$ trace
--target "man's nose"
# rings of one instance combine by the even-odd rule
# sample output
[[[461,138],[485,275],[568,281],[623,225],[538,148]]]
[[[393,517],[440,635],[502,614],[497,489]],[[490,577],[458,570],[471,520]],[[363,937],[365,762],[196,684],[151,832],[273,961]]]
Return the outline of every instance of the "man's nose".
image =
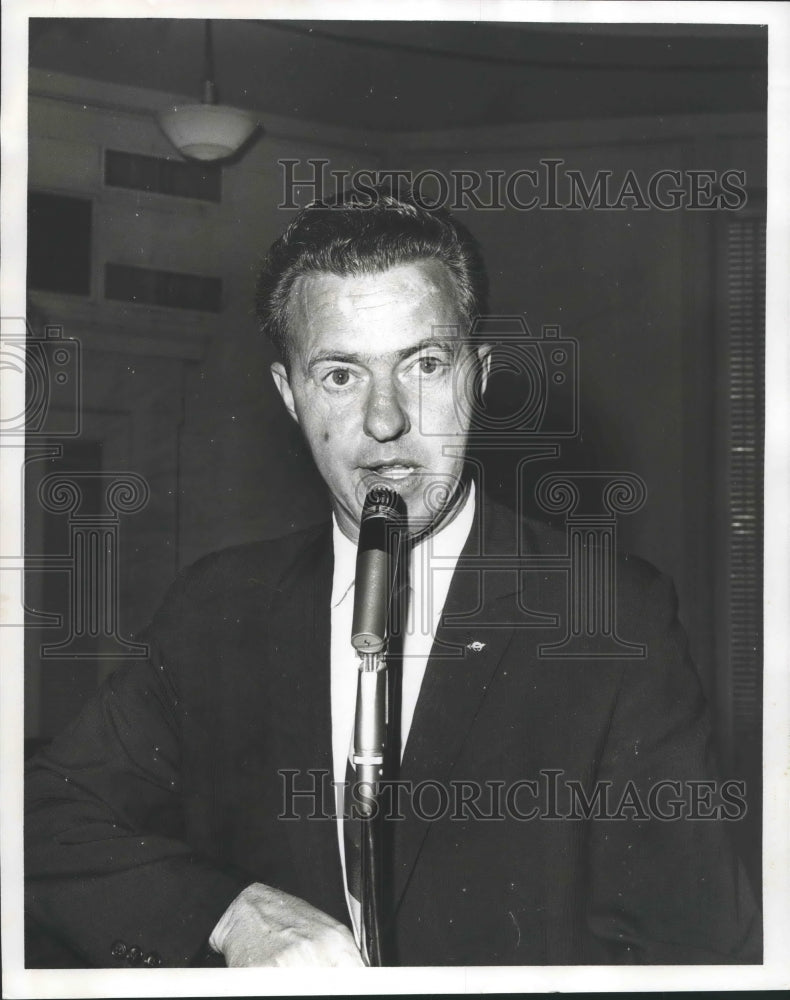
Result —
[[[364,416],[364,430],[367,435],[381,442],[392,440],[408,433],[411,425],[407,412],[399,395],[397,386],[388,381],[383,383],[377,383],[372,387],[367,399]]]

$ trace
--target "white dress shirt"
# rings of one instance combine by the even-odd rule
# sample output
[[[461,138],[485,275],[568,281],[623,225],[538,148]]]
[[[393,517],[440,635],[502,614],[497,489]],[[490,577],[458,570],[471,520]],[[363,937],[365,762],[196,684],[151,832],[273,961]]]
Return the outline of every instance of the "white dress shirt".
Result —
[[[460,510],[452,520],[412,548],[410,563],[410,599],[403,644],[401,727],[401,755],[405,749],[428,659],[457,561],[471,530],[475,507],[475,489],[473,482]],[[333,516],[334,571],[331,604],[331,707],[334,781],[337,792],[337,833],[347,903],[357,939],[359,943],[359,907],[348,892],[345,865],[343,817],[343,787],[353,734],[359,661],[351,643],[355,569],[357,546],[344,535]],[[433,563],[434,559],[441,559],[440,567]]]

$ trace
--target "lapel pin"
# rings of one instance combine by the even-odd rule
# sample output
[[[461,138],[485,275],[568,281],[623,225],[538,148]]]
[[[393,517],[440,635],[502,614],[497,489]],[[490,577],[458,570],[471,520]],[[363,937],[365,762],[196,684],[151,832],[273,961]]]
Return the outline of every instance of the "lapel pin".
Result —
[[[466,648],[471,651],[476,653],[480,652],[485,648],[486,644],[477,640],[475,640],[466,645]]]

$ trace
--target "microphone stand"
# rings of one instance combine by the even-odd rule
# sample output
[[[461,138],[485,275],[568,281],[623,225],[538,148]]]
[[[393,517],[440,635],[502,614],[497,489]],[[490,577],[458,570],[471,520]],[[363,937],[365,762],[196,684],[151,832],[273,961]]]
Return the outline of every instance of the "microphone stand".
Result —
[[[362,936],[368,964],[372,966],[384,965],[383,888],[383,870],[384,866],[381,815],[380,781],[383,776],[387,745],[388,701],[387,695],[388,679],[385,654],[380,653],[360,653],[355,725],[353,761],[361,791],[359,806],[361,817],[361,866],[360,893]]]
[[[352,644],[359,658],[353,758],[359,792],[357,806],[361,824],[360,893],[362,947],[370,966],[384,966],[384,852],[381,783],[390,760],[392,715],[389,697],[390,681],[388,674],[387,652],[390,636],[400,631],[398,595],[404,564],[400,557],[406,530],[406,507],[398,493],[386,487],[374,487],[367,495],[362,515],[357,560],[355,600],[352,628]]]

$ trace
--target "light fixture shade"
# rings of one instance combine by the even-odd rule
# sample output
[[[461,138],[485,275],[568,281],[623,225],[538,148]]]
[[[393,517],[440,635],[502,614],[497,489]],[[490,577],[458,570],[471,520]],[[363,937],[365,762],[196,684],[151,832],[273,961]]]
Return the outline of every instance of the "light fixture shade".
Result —
[[[177,106],[158,114],[158,122],[164,133],[182,155],[195,159],[207,161],[225,158],[235,153],[249,137],[257,125],[256,119],[246,112],[224,105],[202,103],[198,104]]]

